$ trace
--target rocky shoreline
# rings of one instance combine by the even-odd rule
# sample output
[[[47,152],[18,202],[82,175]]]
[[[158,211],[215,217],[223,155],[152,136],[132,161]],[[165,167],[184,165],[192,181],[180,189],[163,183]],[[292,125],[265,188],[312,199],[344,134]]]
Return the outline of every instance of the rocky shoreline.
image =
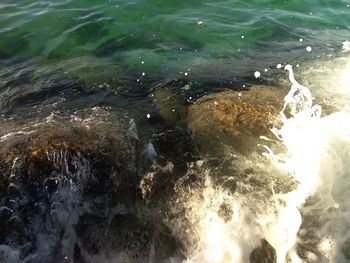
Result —
[[[252,156],[258,156],[264,150],[257,145],[262,143],[274,146],[274,140],[267,142],[261,138],[273,138],[270,128],[278,126],[278,114],[283,105],[283,91],[271,87],[255,86],[248,90],[219,92],[204,96],[188,106],[176,101],[181,99],[164,85],[154,88],[149,98],[152,103],[150,115],[135,120],[109,107],[95,107],[77,111],[65,110],[56,110],[44,119],[34,118],[20,121],[8,120],[3,122],[0,137],[0,246],[1,256],[9,262],[97,262],[111,262],[116,259],[122,262],[182,262],[200,240],[189,237],[196,234],[186,203],[205,187],[206,177],[209,170],[212,183],[234,194],[246,195],[249,200],[258,200],[274,194],[266,190],[270,184],[276,183],[280,187],[275,189],[280,193],[288,192],[296,186],[287,176],[281,178],[265,177],[263,170],[253,166],[240,167],[239,163],[246,162]],[[250,262],[258,262],[263,257],[265,262],[276,262],[276,255],[272,245],[262,238],[262,242],[251,249]],[[228,204],[223,203],[216,209],[222,220],[230,220],[234,213]]]

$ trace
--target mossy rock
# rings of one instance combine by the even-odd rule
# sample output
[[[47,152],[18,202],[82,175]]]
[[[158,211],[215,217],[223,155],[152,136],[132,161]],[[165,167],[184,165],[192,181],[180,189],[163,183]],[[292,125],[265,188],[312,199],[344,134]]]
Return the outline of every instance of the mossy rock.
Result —
[[[175,124],[184,123],[186,118],[187,112],[187,108],[183,104],[179,95],[174,92],[171,87],[164,86],[160,86],[155,88],[151,95],[150,95],[154,106],[156,110],[159,115],[167,124],[171,125]],[[151,118],[153,117],[151,114]]]
[[[243,154],[249,154],[257,149],[257,145],[260,141],[259,137],[264,136],[273,139],[275,138],[270,129],[279,125],[279,113],[283,106],[284,92],[273,88],[260,86],[253,86],[250,90],[238,91],[230,91],[204,96],[189,107],[188,118],[188,125],[200,147],[204,152],[208,153],[222,150],[222,145],[226,145],[232,148],[236,153]]]

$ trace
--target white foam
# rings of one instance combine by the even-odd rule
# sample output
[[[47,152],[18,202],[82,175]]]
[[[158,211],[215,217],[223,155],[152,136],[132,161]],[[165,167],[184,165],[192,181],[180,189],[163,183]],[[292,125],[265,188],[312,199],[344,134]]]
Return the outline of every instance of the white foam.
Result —
[[[308,88],[298,83],[293,74],[292,66],[288,65],[285,68],[288,72],[292,86],[285,99],[285,104],[281,112],[282,127],[273,129],[277,139],[286,149],[277,154],[266,146],[269,165],[263,162],[259,163],[259,159],[247,163],[248,167],[260,167],[265,170],[267,182],[271,182],[270,189],[255,189],[252,195],[249,191],[244,194],[236,193],[232,194],[219,186],[214,187],[210,180],[210,176],[206,175],[206,182],[203,188],[184,194],[187,198],[181,198],[182,205],[188,210],[186,216],[190,224],[188,228],[192,237],[192,249],[186,261],[191,263],[204,262],[216,263],[243,262],[249,262],[249,256],[253,249],[258,246],[261,238],[265,239],[276,249],[277,263],[285,263],[287,257],[292,263],[305,262],[298,254],[298,244],[305,241],[297,235],[302,225],[302,221],[313,216],[316,222],[323,222],[320,228],[302,229],[314,236],[314,247],[306,248],[305,256],[309,262],[346,262],[342,250],[343,246],[350,240],[349,220],[350,216],[350,195],[346,189],[350,189],[350,179],[348,175],[350,168],[350,112],[337,112],[325,117],[321,116],[322,110],[320,105],[313,105],[311,92]],[[275,194],[274,187],[279,187],[279,178],[287,172],[296,182],[296,187],[285,193]],[[232,218],[226,221],[221,217],[219,211],[222,204],[226,204],[232,212]],[[317,214],[307,202],[308,198],[313,198],[317,196]],[[242,182],[238,181],[236,186],[250,189],[254,189]],[[286,116],[288,110],[291,117]],[[245,164],[240,162],[241,168]],[[330,208],[333,212],[329,213]]]

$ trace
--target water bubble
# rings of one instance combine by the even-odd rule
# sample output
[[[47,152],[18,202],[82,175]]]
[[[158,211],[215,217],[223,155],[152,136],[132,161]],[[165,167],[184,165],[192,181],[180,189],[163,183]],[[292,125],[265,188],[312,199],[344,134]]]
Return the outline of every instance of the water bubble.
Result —
[[[150,114],[148,114],[146,115],[147,119],[150,119]]]
[[[188,72],[185,72],[184,75],[187,76],[188,76]]]
[[[254,74],[255,78],[259,78],[261,75],[262,74],[258,71],[257,70]]]
[[[145,72],[144,73],[143,71],[142,76],[145,76]]]
[[[309,52],[313,51],[312,50],[312,49],[309,45],[307,48],[306,46],[306,51]]]
[[[279,69],[282,68],[282,64],[277,64],[277,66],[275,66]]]
[[[301,38],[300,37],[299,42],[303,42],[303,39]]]
[[[243,39],[246,37],[243,35],[240,37]]]

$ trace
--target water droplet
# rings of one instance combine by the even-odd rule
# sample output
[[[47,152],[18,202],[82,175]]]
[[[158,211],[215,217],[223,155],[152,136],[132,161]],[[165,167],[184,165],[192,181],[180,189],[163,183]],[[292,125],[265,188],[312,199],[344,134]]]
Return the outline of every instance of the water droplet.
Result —
[[[342,42],[342,49],[345,51],[350,51],[350,43],[347,39],[346,41]]]

